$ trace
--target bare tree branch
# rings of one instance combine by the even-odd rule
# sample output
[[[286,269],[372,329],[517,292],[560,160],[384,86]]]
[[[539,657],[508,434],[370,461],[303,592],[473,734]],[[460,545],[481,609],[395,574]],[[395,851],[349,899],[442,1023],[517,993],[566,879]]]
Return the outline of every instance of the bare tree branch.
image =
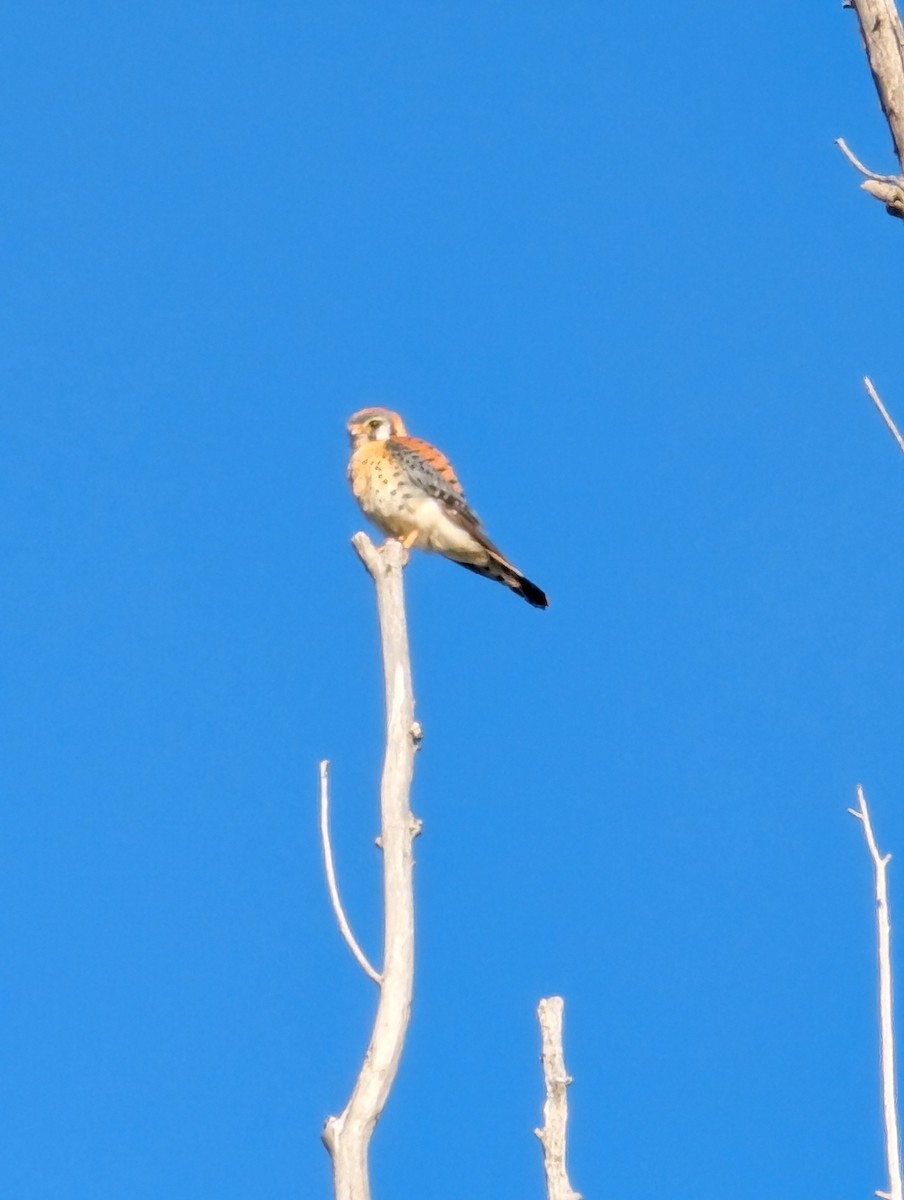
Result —
[[[851,0],[847,6],[856,10],[864,46],[881,106],[890,130],[899,168],[904,167],[904,31],[894,0]],[[881,175],[869,170],[849,151],[843,140],[839,138],[838,145],[856,168],[868,178],[862,188],[883,202],[891,215],[904,219],[904,175]]]
[[[879,174],[870,170],[854,155],[843,138],[836,138],[836,144],[845,156],[858,171],[867,178],[874,181],[893,184],[897,181],[898,177],[893,175],[887,175]]]
[[[327,759],[320,762],[320,828],[325,870],[331,903],[342,935],[356,960],[368,976],[378,985],[381,981],[381,976],[370,963],[353,934],[342,905],[337,882],[329,830],[329,763]]]
[[[885,1200],[902,1200],[902,1179],[895,1076],[895,1063],[891,953],[890,947],[891,929],[887,887],[887,867],[892,855],[881,855],[874,836],[865,795],[862,786],[857,787],[858,808],[848,810],[862,822],[868,849],[874,865],[877,918],[877,936],[879,971],[881,1070],[887,1165],[889,1178],[889,1191],[875,1193]]]
[[[408,556],[399,542],[391,539],[378,551],[364,533],[358,533],[352,543],[375,582],[382,644],[386,708],[386,745],[381,786],[381,838],[384,872],[384,951],[379,1000],[370,1042],[350,1099],[340,1115],[327,1118],[322,1137],[332,1159],[335,1200],[369,1200],[368,1149],[373,1130],[385,1105],[397,1072],[409,1021],[413,987],[414,953],[413,840],[421,828],[411,811],[409,800],[415,754],[422,734],[415,720],[403,587],[403,568]]]
[[[876,391],[869,377],[864,377],[864,384],[869,395],[902,452],[904,454],[904,439],[895,424]]]
[[[542,1039],[542,1057],[546,1094],[543,1110],[544,1126],[534,1131],[543,1146],[548,1200],[581,1200],[581,1194],[571,1189],[566,1166],[567,1088],[572,1081],[565,1067],[563,1044],[563,1017],[564,1001],[562,997],[554,996],[541,1000],[537,1009]]]

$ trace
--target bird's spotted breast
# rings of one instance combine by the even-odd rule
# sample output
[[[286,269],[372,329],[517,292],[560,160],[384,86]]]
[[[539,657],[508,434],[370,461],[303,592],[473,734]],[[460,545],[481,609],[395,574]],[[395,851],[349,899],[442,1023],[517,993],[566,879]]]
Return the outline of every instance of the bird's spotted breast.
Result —
[[[365,513],[388,535],[403,537],[414,528],[418,496],[407,473],[400,464],[387,452],[384,442],[367,442],[355,451],[349,465],[349,475],[354,495]]]
[[[549,604],[544,592],[524,576],[491,542],[474,510],[469,506],[451,463],[439,450],[423,440],[408,436],[398,415],[382,409],[367,409],[355,414],[348,424],[354,450],[349,465],[349,477],[354,495],[363,511],[387,535],[402,538],[406,546],[435,551],[477,573],[499,581],[537,608],[545,608]]]

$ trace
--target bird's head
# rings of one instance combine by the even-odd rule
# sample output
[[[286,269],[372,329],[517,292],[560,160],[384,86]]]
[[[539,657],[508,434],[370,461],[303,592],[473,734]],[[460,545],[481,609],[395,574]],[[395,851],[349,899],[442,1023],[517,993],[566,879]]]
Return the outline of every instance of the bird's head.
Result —
[[[352,444],[356,447],[366,441],[383,441],[392,436],[405,436],[406,429],[401,417],[393,411],[379,407],[361,409],[348,419],[347,426]]]

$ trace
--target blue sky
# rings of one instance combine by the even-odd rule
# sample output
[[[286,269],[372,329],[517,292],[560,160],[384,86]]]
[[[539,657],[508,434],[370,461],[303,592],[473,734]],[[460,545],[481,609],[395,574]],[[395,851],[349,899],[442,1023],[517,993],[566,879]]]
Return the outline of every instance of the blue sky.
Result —
[[[832,144],[839,135],[876,171],[895,165],[851,12],[809,0],[788,5],[429,4],[19,5],[2,18],[2,348],[3,630],[0,1060],[0,1193],[18,1200],[329,1196],[321,1122],[344,1104],[368,1037],[375,996],[333,928],[317,844],[317,759],[332,758],[335,844],[344,897],[361,941],[378,958],[377,804],[382,712],[373,591],[348,542],[362,522],[345,485],[345,417],[364,403],[387,403],[449,454],[496,542],[552,597],[547,613],[444,561],[415,557],[406,578],[419,718],[426,729],[412,803],[425,827],[417,846],[418,960],[414,1017],[400,1076],[373,1143],[374,1196],[541,1196],[537,999],[565,994],[573,1184],[588,1197],[642,1191],[680,1197],[847,1196],[885,1186],[879,1123],[871,875],[859,828],[846,812],[858,780],[866,784],[881,845],[902,854],[902,461],[861,389],[865,372],[902,417],[900,234]]]

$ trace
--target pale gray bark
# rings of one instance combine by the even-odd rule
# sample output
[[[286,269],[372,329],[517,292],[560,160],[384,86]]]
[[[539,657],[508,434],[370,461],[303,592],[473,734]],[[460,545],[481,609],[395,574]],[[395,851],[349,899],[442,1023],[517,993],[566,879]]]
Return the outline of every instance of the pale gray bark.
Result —
[[[562,997],[554,996],[539,1001],[538,1013],[542,1042],[542,1060],[546,1092],[546,1097],[543,1109],[544,1125],[534,1131],[543,1146],[545,1171],[548,1200],[581,1200],[581,1195],[572,1188],[568,1177],[566,1163],[566,1137],[568,1113],[567,1100],[567,1088],[572,1081],[566,1070],[563,1046],[563,1019],[564,1001]]]
[[[837,142],[850,161],[866,178],[862,188],[881,201],[891,215],[904,219],[904,176],[900,173],[904,164],[904,31],[894,0],[850,0],[848,6],[856,11],[864,46],[882,109],[888,123],[899,168],[898,174],[878,174],[865,167],[851,152],[842,139]]]
[[[370,963],[354,935],[342,904],[337,881],[329,828],[329,760],[323,760],[320,764],[320,813],[321,839],[328,890],[340,931],[356,960],[368,976],[379,985],[382,977]]]
[[[864,790],[857,786],[858,809],[848,810],[862,822],[865,837],[874,868],[877,929],[877,950],[879,973],[879,993],[881,1068],[883,1111],[889,1191],[875,1193],[884,1200],[902,1200],[902,1180],[900,1144],[897,1107],[891,951],[891,927],[887,883],[887,867],[892,855],[880,853],[874,836]]]
[[[864,382],[867,392],[897,444],[900,450],[904,453],[904,439],[874,387],[869,377],[864,377]]]
[[[327,1118],[322,1137],[332,1159],[335,1200],[370,1200],[368,1152],[373,1129],[384,1107],[397,1072],[409,1021],[413,987],[414,955],[413,840],[421,826],[411,812],[409,800],[415,754],[422,734],[415,720],[403,587],[403,568],[408,556],[399,542],[391,539],[378,550],[364,533],[358,533],[352,543],[375,582],[383,657],[386,716],[386,745],[380,794],[384,892],[384,950],[382,970],[379,974],[379,1000],[370,1042],[350,1099],[341,1114]]]

